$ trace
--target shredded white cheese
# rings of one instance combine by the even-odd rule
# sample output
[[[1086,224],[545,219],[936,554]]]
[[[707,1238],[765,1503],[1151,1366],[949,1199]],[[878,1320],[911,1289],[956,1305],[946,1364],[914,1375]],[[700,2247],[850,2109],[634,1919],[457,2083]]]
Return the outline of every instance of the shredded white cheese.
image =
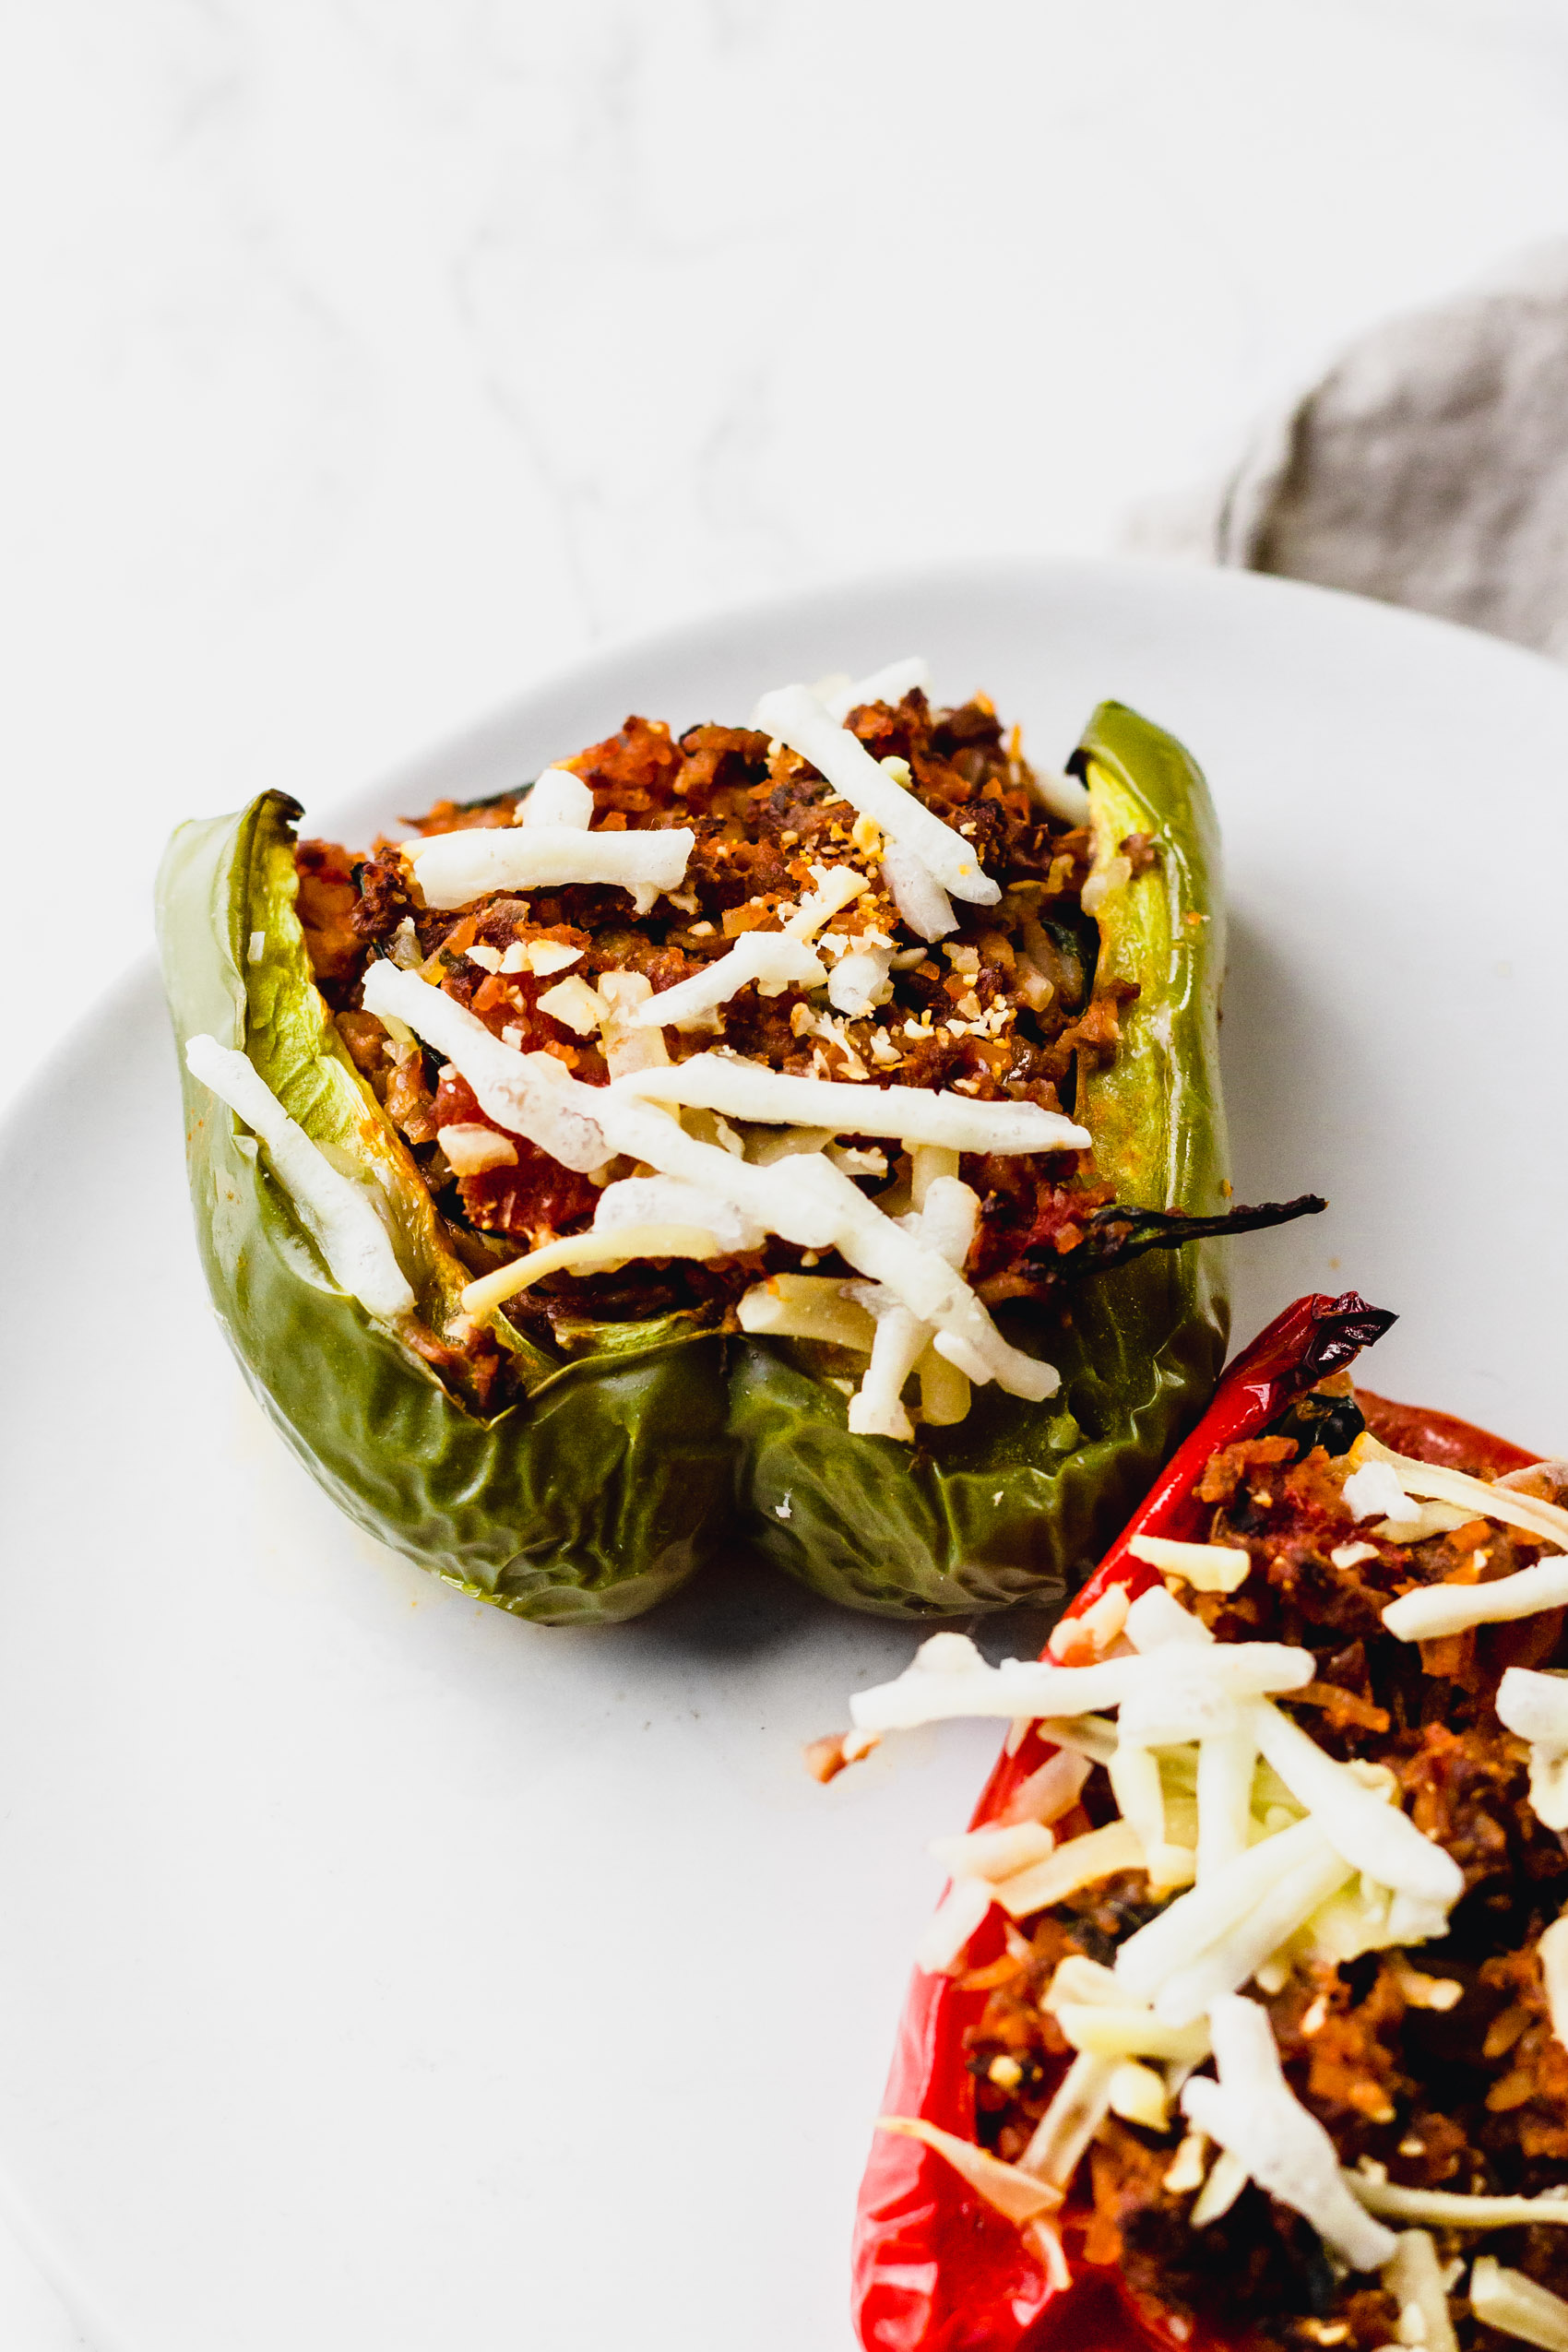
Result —
[[[1109,2109],[1111,2094],[1119,2061],[1081,2052],[1074,2059],[1020,2161],[1020,2169],[1059,2190],[1064,2190]]]
[[[1383,2281],[1400,2306],[1399,2340],[1402,2345],[1420,2346],[1421,2352],[1459,2352],[1443,2275],[1432,2239],[1425,2230],[1413,2227],[1399,2234],[1393,2255],[1382,2270]]]
[[[1536,2196],[1469,2195],[1452,2192],[1404,2186],[1348,2168],[1343,2174],[1348,2187],[1366,2209],[1380,2218],[1464,2230],[1480,2230],[1547,2224],[1568,2224],[1568,2194],[1559,2192]]]
[[[1231,1930],[1185,1968],[1177,1970],[1165,1980],[1153,2004],[1158,2015],[1173,2023],[1189,2024],[1220,1999],[1231,1996],[1254,1978],[1263,1984],[1265,1966],[1276,1953],[1304,1927],[1315,1912],[1354,1875],[1351,1866],[1335,1850],[1313,1823],[1300,1825],[1309,1833],[1301,1859],[1269,1887]]]
[[[1354,2270],[1376,2270],[1393,2258],[1396,2236],[1368,2215],[1344,2184],[1332,2140],[1321,2123],[1302,2107],[1286,2083],[1265,2010],[1232,1993],[1214,2002],[1209,2015],[1218,2081],[1195,2077],[1183,2085],[1180,2104],[1191,2122],[1236,2157],[1265,2192],[1309,2220],[1331,2251]]]
[[[877,1327],[865,1309],[845,1295],[846,1285],[825,1277],[782,1273],[751,1287],[738,1301],[737,1313],[742,1330],[752,1334],[804,1339],[870,1353]]]
[[[364,1008],[384,1019],[389,1015],[401,1020],[461,1072],[485,1112],[501,1125],[526,1137],[565,1166],[582,1173],[596,1169],[615,1155],[595,1118],[584,1117],[561,1082],[564,1075],[550,1056],[520,1054],[496,1039],[480,1019],[435,986],[384,959],[370,964],[363,983]]]
[[[762,996],[775,996],[791,985],[810,990],[823,985],[829,977],[826,967],[808,944],[783,932],[754,932],[742,933],[726,954],[668,990],[652,996],[633,1016],[639,1027],[690,1028],[704,1027],[712,1014],[744,987],[754,983]]]
[[[700,1187],[671,1177],[628,1178],[609,1183],[600,1193],[592,1225],[595,1233],[620,1232],[648,1226],[697,1228],[711,1233],[725,1253],[743,1253],[759,1249],[766,1237],[762,1228],[731,1203]]]
[[[594,792],[582,779],[569,770],[552,766],[543,770],[519,804],[516,820],[518,825],[535,828],[548,825],[587,830],[591,825],[595,811]]]
[[[814,690],[835,722],[840,725],[851,710],[867,705],[883,704],[895,708],[910,692],[919,689],[929,694],[931,682],[928,662],[924,657],[915,656],[894,661],[860,679],[831,687],[826,692],[819,688]]]
[[[1237,1589],[1251,1571],[1251,1556],[1245,1550],[1207,1543],[1195,1543],[1135,1534],[1127,1539],[1130,1554],[1167,1574],[1175,1575],[1197,1590],[1228,1593]]]
[[[1210,2040],[1206,2024],[1201,2020],[1177,2027],[1163,2022],[1146,2006],[1060,2002],[1051,2010],[1060,2029],[1073,2049],[1107,2056],[1156,2058],[1163,2061],[1199,2063],[1209,2055]]]
[[[1538,1951],[1554,2037],[1564,2048],[1568,2048],[1568,1916],[1563,1916],[1545,1930],[1538,1941]]]
[[[724,1245],[709,1230],[681,1225],[644,1225],[606,1232],[593,1229],[557,1240],[466,1286],[461,1296],[465,1313],[480,1317],[553,1271],[611,1270],[638,1259],[683,1257],[704,1260],[724,1253]]]
[[[1351,1449],[1351,1458],[1359,1464],[1375,1460],[1392,1467],[1403,1490],[1410,1496],[1452,1504],[1466,1510],[1469,1516],[1489,1518],[1535,1536],[1538,1540],[1568,1550],[1568,1509],[1533,1495],[1503,1480],[1490,1483],[1457,1470],[1396,1455],[1363,1431]]]
[[[976,1877],[993,1882],[1004,1879],[1051,1855],[1055,1842],[1050,1830],[1033,1822],[1006,1825],[991,1825],[959,1835],[932,1840],[927,1850],[955,1877]]]
[[[1568,2302],[1516,2270],[1501,2265],[1491,2257],[1482,2255],[1472,2263],[1468,2292],[1472,2310],[1478,2322],[1548,2352],[1568,2352]]]
[[[1065,1748],[1060,1748],[1014,1789],[1000,1818],[1004,1823],[1029,1821],[1051,1824],[1068,1813],[1077,1802],[1093,1764],[1088,1757]]]
[[[1209,1876],[1127,1939],[1117,1953],[1113,1970],[1119,1982],[1137,2000],[1155,2001],[1164,1987],[1206,1954],[1223,1946],[1282,1881],[1323,1852],[1322,1835],[1309,1818],[1262,1839]]]
[[[368,1010],[392,1013],[447,1056],[465,1076],[488,1115],[570,1166],[591,1171],[621,1152],[719,1194],[767,1230],[809,1250],[837,1249],[858,1271],[895,1292],[910,1312],[937,1328],[936,1348],[969,1374],[1031,1401],[1039,1402],[1060,1384],[1055,1370],[1009,1345],[958,1271],[889,1218],[822,1156],[795,1158],[764,1169],[689,1135],[656,1105],[625,1091],[626,1079],[595,1088],[572,1079],[549,1054],[521,1055],[496,1039],[480,1020],[434,986],[382,960],[367,973],[363,998]],[[636,1073],[637,1084],[658,1075]]]
[[[220,1046],[212,1037],[202,1033],[186,1040],[185,1058],[189,1071],[247,1125],[265,1146],[273,1170],[318,1246],[334,1280],[376,1319],[390,1323],[413,1311],[416,1301],[367,1188],[343,1174],[290,1115],[244,1052]]]
[[[876,823],[891,840],[909,849],[949,894],[974,904],[995,905],[1001,897],[1000,885],[984,874],[972,844],[940,819],[867,751],[859,739],[834,720],[808,687],[795,683],[764,695],[757,705],[753,722],[815,766],[842,797]]]
[[[973,1876],[955,1879],[919,1939],[914,1955],[915,1966],[927,1974],[949,1973],[959,1964],[972,1937],[992,1907],[992,1895],[988,1882]]]
[[[644,1099],[714,1110],[741,1120],[894,1137],[908,1146],[934,1145],[960,1152],[1014,1154],[1087,1149],[1092,1140],[1087,1130],[1063,1116],[1028,1102],[969,1100],[946,1091],[898,1086],[862,1086],[783,1074],[731,1053],[696,1053],[665,1070],[638,1073],[616,1083],[614,1091]]]
[[[1279,1710],[1264,1705],[1257,1712],[1257,1735],[1260,1751],[1299,1802],[1314,1817],[1331,1844],[1359,1871],[1438,1914],[1443,1921],[1464,1890],[1461,1869],[1438,1843],[1423,1835],[1398,1807],[1360,1782],[1354,1767],[1337,1763]],[[1425,1934],[1442,1933],[1442,1926],[1427,1925]]]
[[[403,842],[403,855],[412,862],[426,906],[442,911],[457,909],[492,893],[580,885],[615,885],[631,892],[637,914],[647,913],[661,893],[680,887],[695,836],[686,827],[590,832],[572,824],[524,824],[504,828],[471,828]]]
[[[1439,1584],[1408,1591],[1382,1610],[1382,1621],[1389,1632],[1406,1642],[1436,1639],[1480,1625],[1512,1621],[1568,1604],[1568,1556],[1558,1553],[1488,1585]]]
[[[1132,1823],[1120,1820],[1062,1845],[1042,1860],[992,1885],[992,1896],[1014,1918],[1023,1918],[1061,1901],[1076,1889],[1123,1871],[1144,1868],[1144,1848]]]
[[[904,1673],[890,1683],[852,1694],[852,1718],[861,1728],[887,1730],[963,1716],[1046,1719],[1075,1717],[1105,1707],[1142,1702],[1151,1717],[1179,1716],[1183,1723],[1207,1712],[1209,1703],[1227,1709],[1265,1692],[1301,1688],[1313,1673],[1311,1653],[1283,1645],[1238,1643],[1178,1653],[1124,1657],[1081,1668],[1011,1657],[992,1668],[965,1635],[942,1633],[928,1638]],[[1172,1738],[1194,1736],[1178,1728]]]
[[[1030,797],[1051,815],[1074,827],[1081,827],[1089,821],[1090,799],[1087,788],[1080,779],[1062,772],[1035,768],[1028,776]]]
[[[1203,2230],[1229,2212],[1247,2184],[1250,2176],[1245,2166],[1228,2150],[1222,2150],[1217,2155],[1189,2216],[1190,2227],[1195,2230]],[[1206,2136],[1201,2132],[1195,2135],[1206,2148],[1208,2144]]]

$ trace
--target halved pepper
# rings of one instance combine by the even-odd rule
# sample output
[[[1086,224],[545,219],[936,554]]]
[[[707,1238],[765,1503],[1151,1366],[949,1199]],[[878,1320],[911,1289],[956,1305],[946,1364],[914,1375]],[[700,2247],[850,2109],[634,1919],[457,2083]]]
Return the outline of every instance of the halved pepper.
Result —
[[[952,1429],[922,1431],[915,1452],[888,1439],[849,1437],[830,1360],[806,1343],[736,1342],[730,1416],[741,1462],[745,1533],[763,1552],[823,1595],[862,1610],[911,1618],[993,1610],[1058,1595],[1085,1566],[1208,1400],[1224,1358],[1229,1316],[1217,1244],[1198,1240],[1119,1265],[1072,1289],[1066,1312],[1019,1303],[997,1316],[1010,1339],[1047,1356],[1063,1372],[1061,1392],[1043,1408],[979,1389],[968,1420]],[[1077,1113],[1095,1136],[1095,1172],[1125,1206],[1204,1217],[1222,1213],[1229,1188],[1217,1029],[1226,943],[1218,827],[1205,778],[1179,742],[1122,705],[1107,702],[1093,716],[1072,764],[1087,783],[1105,891],[1095,911],[1099,938],[1096,990],[1127,987],[1115,1059],[1099,1068],[1080,1055]],[[1137,835],[1154,846],[1154,861],[1134,875],[1118,846]]]
[[[294,802],[268,792],[240,814],[181,827],[160,873],[158,919],[164,973],[178,1039],[204,1031],[244,1051],[292,1116],[343,1170],[374,1183],[418,1301],[420,1325],[399,1335],[378,1325],[331,1277],[294,1208],[233,1115],[184,1071],[189,1170],[198,1241],[218,1317],[251,1387],[293,1451],[353,1520],[399,1550],[467,1590],[522,1616],[553,1622],[615,1621],[638,1614],[682,1584],[711,1551],[733,1517],[721,1341],[677,1317],[584,1334],[584,1353],[569,1361],[526,1350],[526,1396],[492,1416],[466,1383],[461,1359],[434,1344],[471,1272],[452,1252],[410,1153],[348,1054],[314,981],[295,908]]]
[[[1016,1304],[1000,1319],[1062,1367],[1062,1393],[1042,1408],[980,1389],[969,1420],[908,1446],[849,1434],[834,1360],[802,1343],[726,1337],[683,1315],[581,1327],[569,1359],[540,1348],[497,1320],[524,1395],[493,1414],[460,1357],[438,1343],[471,1269],[457,1258],[408,1148],[347,1052],[314,982],[295,907],[294,802],[268,792],[240,814],[181,827],[160,874],[158,927],[175,1031],[242,1048],[313,1140],[374,1189],[420,1302],[417,1321],[399,1332],[378,1326],[331,1277],[289,1199],[233,1116],[184,1074],[191,1185],[202,1256],[221,1324],[253,1388],[297,1455],[360,1525],[464,1588],[530,1619],[612,1621],[636,1614],[679,1586],[729,1538],[742,1536],[824,1595],[860,1609],[910,1617],[1000,1607],[1060,1593],[1208,1400],[1223,1358],[1229,1320],[1214,1243],[1200,1238],[1123,1262],[1072,1290],[1065,1311]],[[1096,1136],[1096,1171],[1125,1208],[1216,1218],[1228,1190],[1216,1023],[1225,950],[1217,827],[1203,776],[1175,740],[1120,705],[1099,708],[1073,761],[1089,791],[1097,841],[1098,988],[1122,999],[1120,1048],[1105,1068],[1080,1063],[1078,1109]],[[1137,872],[1121,848],[1134,836],[1153,849]]]
[[[1053,2285],[1011,2226],[940,2156],[912,2138],[876,2133],[861,2189],[853,2257],[853,2316],[865,2352],[1147,2352],[1151,2342],[1170,2352],[1214,2352],[1185,2334],[1160,2333],[1120,2294],[1114,2272],[1080,2264],[1066,2286]],[[1296,1399],[1381,1336],[1395,1318],[1351,1294],[1298,1299],[1228,1370],[1212,1404],[1070,1606],[1068,1615],[1083,1614],[1115,1586],[1134,1598],[1160,1581],[1157,1571],[1131,1556],[1128,1539],[1138,1535],[1203,1541],[1210,1509],[1193,1491],[1212,1453],[1277,1424]],[[985,2008],[986,1993],[963,1990],[948,1976],[918,1973],[911,1981],[883,2106],[885,2115],[920,2118],[971,2144],[977,2137],[973,2079],[966,2068],[967,2037]],[[1494,1477],[1534,1458],[1513,1443],[1452,1418],[1357,1392],[1356,1402],[1374,1435],[1410,1455]],[[972,1828],[998,1819],[1018,1785],[1053,1752],[1033,1728],[1013,1753],[1000,1756],[973,1815]],[[970,1963],[979,1969],[1000,1952],[1004,1934],[994,1911],[970,1944]]]

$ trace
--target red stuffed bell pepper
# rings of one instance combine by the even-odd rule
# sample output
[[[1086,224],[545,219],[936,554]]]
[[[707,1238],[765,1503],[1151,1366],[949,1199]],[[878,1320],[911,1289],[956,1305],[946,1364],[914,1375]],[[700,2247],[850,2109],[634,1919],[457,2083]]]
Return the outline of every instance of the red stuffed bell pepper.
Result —
[[[997,1687],[999,1675],[1032,1677],[1036,1698],[1013,1705],[998,1689],[904,1720],[966,1712],[1032,1716],[1022,1740],[1010,1738],[973,1817],[993,1842],[982,1875],[955,1873],[912,1985],[860,2201],[854,2260],[855,2322],[867,2352],[1133,2352],[1222,2341],[1355,2351],[1568,2340],[1568,2213],[1537,2210],[1568,2179],[1568,1955],[1551,1926],[1568,1895],[1563,1842],[1535,1808],[1568,1825],[1568,1792],[1550,1793],[1556,1658],[1568,1599],[1568,1471],[1447,1417],[1352,1393],[1343,1369],[1394,1320],[1354,1295],[1303,1298],[1258,1337],[1052,1635],[1042,1667],[1129,1657],[1127,1609],[1146,1594],[1197,1643],[1242,1641],[1231,1660],[1292,1655],[1253,1631],[1316,1643],[1249,1756],[1300,1842],[1357,1841],[1370,1788],[1395,1888],[1379,1921],[1351,1918],[1389,1891],[1343,1871],[1340,1886],[1263,1966],[1212,1943],[1196,1964],[1209,1992],[1134,1989],[1187,2022],[1167,2025],[1152,2010],[1143,2051],[1123,2070],[1134,2096],[1111,2111],[1104,2092],[1108,2062],[1058,2031],[1111,1997],[1122,1944],[1161,1918],[1179,1926],[1183,1887],[1208,1866],[1162,1846],[1165,1883],[1117,1876],[1074,1885],[1063,1851],[1128,1835],[1139,1784],[1041,1737],[1040,1667],[965,1669]],[[1227,2050],[1263,2038],[1263,2087],[1227,2077]],[[1249,2115],[1268,2117],[1268,2147],[1247,2164]],[[1167,1786],[1161,1835],[1182,1836],[1181,1798]],[[1064,1885],[1067,1898],[1039,1906],[1027,1891]]]

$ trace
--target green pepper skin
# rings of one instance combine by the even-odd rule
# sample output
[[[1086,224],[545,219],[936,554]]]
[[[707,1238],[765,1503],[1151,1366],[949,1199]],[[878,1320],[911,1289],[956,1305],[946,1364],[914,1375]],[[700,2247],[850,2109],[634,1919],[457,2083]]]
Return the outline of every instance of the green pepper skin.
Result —
[[[1061,1395],[1038,1408],[982,1387],[957,1429],[922,1431],[915,1448],[848,1434],[840,1378],[860,1364],[797,1343],[721,1338],[672,1315],[640,1325],[582,1326],[559,1360],[496,1320],[523,1369],[528,1399],[490,1419],[338,1287],[248,1134],[183,1067],[191,1185],[199,1245],[219,1318],[252,1388],[298,1457],[358,1525],[470,1593],[540,1622],[617,1622],[653,1606],[738,1533],[824,1597],[876,1614],[925,1619],[1052,1598],[1087,1565],[1207,1403],[1223,1360],[1228,1318],[1213,1243],[1148,1253],[1075,1289],[1068,1315],[1016,1305],[998,1316],[1011,1340],[1047,1354],[1063,1374]],[[1080,748],[1098,832],[1112,846],[1134,831],[1155,837],[1159,862],[1110,893],[1099,909],[1099,973],[1138,983],[1115,1062],[1081,1080],[1081,1111],[1097,1137],[1097,1167],[1123,1202],[1203,1213],[1219,1208],[1226,1164],[1216,1023],[1224,947],[1217,829],[1203,777],[1178,742],[1119,705],[1097,711]],[[270,792],[238,815],[181,827],[160,873],[158,929],[179,1043],[200,1030],[244,1050],[291,1112],[345,1170],[374,1181],[425,1324],[443,1329],[465,1278],[405,1146],[349,1058],[313,982],[294,908],[293,802]]]
[[[764,1553],[823,1596],[862,1610],[915,1619],[990,1610],[1055,1598],[1089,1566],[1167,1455],[1206,1408],[1223,1362],[1229,1322],[1215,1244],[1149,1253],[1073,1290],[1069,1313],[1006,1308],[997,1317],[1011,1341],[1049,1357],[1063,1376],[1059,1396],[1039,1407],[980,1387],[968,1420],[952,1430],[920,1431],[915,1447],[847,1433],[843,1396],[828,1383],[841,1365],[802,1343],[735,1341],[731,1423],[742,1468],[745,1534]],[[1110,849],[1136,831],[1158,843],[1157,864],[1110,891],[1099,908],[1099,976],[1136,982],[1141,994],[1122,1012],[1122,1046],[1111,1066],[1080,1078],[1080,1113],[1096,1138],[1096,1169],[1127,1204],[1205,1214],[1221,1210],[1228,1161],[1218,1052],[1218,1002],[1225,961],[1218,833],[1205,778],[1180,742],[1120,704],[1097,709],[1079,747],[1097,836]]]
[[[291,1206],[232,1113],[184,1071],[189,1172],[198,1243],[218,1317],[252,1389],[298,1457],[360,1526],[475,1596],[540,1622],[612,1622],[637,1615],[683,1584],[712,1552],[732,1520],[731,1448],[726,1428],[723,1339],[669,1319],[616,1332],[616,1348],[555,1362],[527,1344],[529,1396],[491,1419],[444,1386],[426,1362],[337,1286]],[[439,1221],[401,1139],[347,1055],[313,982],[294,906],[293,802],[268,792],[238,815],[181,826],[162,861],[158,892],[159,941],[178,1042],[202,1030],[246,1051],[290,1111],[343,1169],[374,1182],[426,1324],[442,1329],[468,1273],[444,1243]]]

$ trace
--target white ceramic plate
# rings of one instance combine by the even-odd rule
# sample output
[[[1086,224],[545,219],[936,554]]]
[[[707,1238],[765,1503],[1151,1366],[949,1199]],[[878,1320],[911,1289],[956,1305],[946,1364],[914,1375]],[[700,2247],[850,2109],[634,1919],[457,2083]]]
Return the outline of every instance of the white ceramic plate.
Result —
[[[904,1662],[909,1632],[835,1613],[738,1565],[643,1623],[606,1633],[528,1628],[428,1581],[342,1522],[261,1422],[208,1317],[188,1231],[172,1057],[150,974],[108,1001],[7,1129],[0,1173],[7,1255],[0,1592],[0,2156],[23,2232],[103,2352],[793,2352],[848,2345],[845,2263],[854,2193],[915,1933],[938,1883],[923,1841],[963,1823],[996,1736],[981,1726],[916,1735],[823,1791],[801,1769],[800,1743],[843,1720],[845,1691]],[[324,822],[350,840],[434,794],[492,790],[643,712],[739,719],[766,684],[925,650],[945,693],[987,687],[1042,756],[1062,757],[1099,697],[1133,702],[1184,737],[1210,773],[1227,837],[1234,928],[1225,1038],[1241,1196],[1326,1191],[1330,1215],[1235,1247],[1236,1328],[1245,1336],[1297,1289],[1355,1286],[1404,1317],[1369,1372],[1372,1384],[1474,1416],[1546,1451],[1567,1445],[1563,879],[1568,871],[1568,676],[1498,644],[1368,604],[1245,576],[1060,565],[972,571],[820,596],[707,624],[591,663]]]

